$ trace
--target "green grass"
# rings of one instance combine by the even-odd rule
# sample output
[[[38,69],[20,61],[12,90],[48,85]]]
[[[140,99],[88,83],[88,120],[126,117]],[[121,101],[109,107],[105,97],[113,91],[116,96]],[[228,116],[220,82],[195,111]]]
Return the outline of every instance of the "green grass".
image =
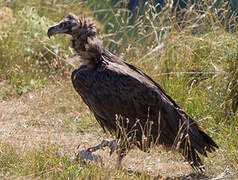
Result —
[[[164,7],[160,13],[155,12],[153,4],[147,3],[144,11],[130,16],[130,12],[126,11],[124,3],[118,3],[113,6],[107,1],[69,1],[65,0],[48,2],[40,0],[26,1],[4,1],[0,2],[0,102],[20,102],[29,103],[31,107],[29,120],[27,125],[40,128],[45,122],[56,127],[66,133],[88,133],[92,132],[103,133],[85,105],[72,88],[70,82],[71,67],[62,60],[73,56],[74,53],[70,47],[70,40],[68,36],[62,36],[48,39],[46,32],[49,26],[60,20],[70,12],[81,15],[94,17],[99,29],[99,37],[103,39],[105,46],[117,55],[122,56],[129,62],[143,70],[164,88],[188,114],[195,118],[206,132],[218,143],[221,149],[209,156],[205,163],[212,169],[212,174],[216,175],[224,171],[227,166],[234,175],[238,170],[238,110],[238,54],[237,23],[230,24],[234,28],[229,30],[224,26],[225,10],[222,16],[207,5],[202,6],[199,12],[194,8],[186,14],[183,23],[179,24],[177,20],[182,17],[173,15],[169,6]],[[72,161],[69,154],[62,154],[59,145],[50,145],[23,152],[10,143],[2,143],[0,149],[0,174],[4,177],[15,178],[13,177],[51,179],[69,179],[114,178],[137,178],[141,179],[149,178],[146,172],[128,174],[126,171],[110,170],[95,164],[86,167]],[[30,100],[26,98],[30,93],[39,95],[38,100]],[[0,120],[4,122],[4,116],[0,116]]]
[[[127,173],[127,171],[121,170],[102,168],[98,165],[94,163],[91,163],[86,166],[80,165],[80,163],[73,159],[68,155],[63,154],[61,150],[53,145],[47,146],[40,148],[31,150],[27,150],[23,152],[16,151],[11,145],[0,144],[0,160],[1,158],[0,165],[1,169],[0,173],[0,177],[4,178],[4,177],[8,176],[13,178],[17,178],[44,179],[96,179],[107,179],[111,177],[122,179],[132,179],[136,178],[141,179],[150,179],[150,177],[144,173],[140,174],[141,173]]]

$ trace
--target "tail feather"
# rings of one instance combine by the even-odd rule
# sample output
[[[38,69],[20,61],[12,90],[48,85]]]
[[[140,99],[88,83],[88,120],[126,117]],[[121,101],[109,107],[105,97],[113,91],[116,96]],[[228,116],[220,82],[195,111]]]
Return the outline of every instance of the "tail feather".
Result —
[[[205,171],[204,166],[198,154],[199,153],[207,157],[207,152],[210,152],[215,151],[216,148],[219,148],[217,144],[202,130],[194,120],[184,113],[182,116],[184,121],[184,124],[179,134],[183,134],[182,138],[180,138],[180,151],[181,149],[183,155],[193,168],[201,172]]]
[[[210,152],[215,151],[215,148],[219,148],[215,142],[204,132],[198,127],[199,138],[199,142],[195,137],[196,136],[191,135],[188,140],[191,143],[186,143],[184,149],[185,147],[185,152],[184,150],[183,154],[187,160],[188,160],[192,167],[196,169],[201,172],[205,171],[204,170],[204,165],[201,160],[198,154],[196,153],[198,152],[202,155],[206,157],[207,157],[207,152]]]
[[[207,143],[209,146],[206,147],[209,152],[215,151],[215,148],[219,148],[217,144],[210,138],[212,137],[209,137],[206,133],[201,130],[199,130],[199,132],[200,134]]]
[[[204,172],[205,170],[205,166],[199,156],[196,152],[194,148],[192,148],[190,149],[189,150],[187,155],[187,159],[188,161],[192,167],[193,168],[201,172]]]

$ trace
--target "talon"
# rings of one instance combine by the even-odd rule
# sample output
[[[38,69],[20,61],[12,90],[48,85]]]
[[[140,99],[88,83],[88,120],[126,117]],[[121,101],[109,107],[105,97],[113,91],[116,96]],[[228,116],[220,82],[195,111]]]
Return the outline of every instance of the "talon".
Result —
[[[116,145],[116,140],[111,140],[113,141],[107,140],[103,140],[101,144],[101,149],[105,149],[103,148],[108,147],[110,148],[110,157],[112,155],[116,148],[115,149]]]
[[[78,150],[80,146],[80,143],[77,147]]]
[[[91,147],[87,149],[86,152],[87,153],[91,153],[92,151],[92,147]]]
[[[90,160],[88,161],[93,161],[97,162],[99,157],[98,155],[95,155],[91,152],[87,150],[81,150],[77,155],[78,160],[80,156],[80,159],[84,161],[87,160],[85,161]]]
[[[111,146],[110,149],[110,156],[114,153],[115,149],[115,146]]]
[[[111,141],[109,146],[110,148],[110,156],[113,154],[116,148],[116,141],[114,140],[112,141]]]

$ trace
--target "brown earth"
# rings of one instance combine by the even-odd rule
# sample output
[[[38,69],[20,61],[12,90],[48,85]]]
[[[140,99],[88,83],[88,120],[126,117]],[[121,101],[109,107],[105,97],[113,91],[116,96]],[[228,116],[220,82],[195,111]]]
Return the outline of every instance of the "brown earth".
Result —
[[[3,99],[0,103],[0,135],[1,143],[10,144],[18,150],[22,152],[26,152],[30,149],[36,149],[41,147],[55,145],[61,149],[62,153],[71,156],[73,160],[75,157],[75,153],[78,152],[77,147],[80,144],[79,150],[99,144],[105,138],[112,139],[108,134],[104,134],[100,127],[96,123],[93,117],[76,93],[72,89],[71,85],[67,86],[52,85],[52,86],[17,97],[4,101]],[[136,149],[132,150],[123,161],[123,165],[131,171],[145,171],[154,176],[161,174],[157,177],[165,176],[185,178],[186,179],[191,177],[195,178],[209,178],[207,176],[196,174],[184,160],[180,155],[164,151],[160,148],[156,148],[150,153],[144,153]],[[116,155],[109,156],[109,150],[101,151],[95,152],[102,157],[103,166],[114,169],[116,160]],[[89,118],[91,125],[94,130],[86,129],[88,124],[84,125],[79,131],[77,122],[85,118]],[[69,115],[69,120],[66,119]]]

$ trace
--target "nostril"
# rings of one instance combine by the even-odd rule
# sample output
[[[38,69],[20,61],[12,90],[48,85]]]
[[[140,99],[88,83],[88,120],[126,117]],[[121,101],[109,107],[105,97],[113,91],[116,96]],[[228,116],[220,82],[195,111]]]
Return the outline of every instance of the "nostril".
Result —
[[[69,22],[65,22],[65,26],[69,26],[71,24]]]

